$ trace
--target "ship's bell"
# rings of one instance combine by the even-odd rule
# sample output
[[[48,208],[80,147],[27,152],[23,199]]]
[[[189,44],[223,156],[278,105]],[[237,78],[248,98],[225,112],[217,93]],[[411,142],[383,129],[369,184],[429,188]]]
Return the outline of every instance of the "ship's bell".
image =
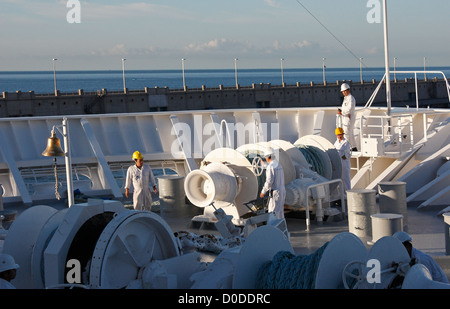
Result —
[[[52,134],[50,138],[48,138],[47,144],[47,148],[43,151],[42,155],[44,156],[48,156],[57,157],[65,156],[65,152],[61,149],[60,139],[56,137],[56,135],[55,131],[52,131]]]

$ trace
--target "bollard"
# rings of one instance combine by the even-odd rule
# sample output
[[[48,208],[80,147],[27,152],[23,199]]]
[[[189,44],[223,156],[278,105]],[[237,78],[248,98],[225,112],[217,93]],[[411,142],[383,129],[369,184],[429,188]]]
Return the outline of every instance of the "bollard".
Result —
[[[448,212],[443,214],[444,220],[444,225],[445,245],[445,249],[446,255],[450,255],[450,212]]]
[[[159,190],[160,204],[161,211],[170,212],[175,211],[177,212],[182,211],[185,206],[184,178],[183,176],[177,176],[170,175],[166,176],[162,176],[158,177]]]
[[[360,189],[354,189],[352,190],[347,190],[348,215],[349,231],[359,237],[372,237],[371,216],[373,214],[379,213],[379,207],[376,203],[376,190]]]
[[[371,215],[372,227],[372,243],[374,243],[381,238],[385,236],[392,236],[395,232],[402,231],[403,221],[403,215],[399,214],[387,213],[380,213]]]
[[[408,232],[407,223],[407,213],[406,190],[406,183],[398,181],[393,181],[391,182],[381,182],[378,184],[379,202],[380,213],[388,213],[399,214],[403,215],[403,231]]]

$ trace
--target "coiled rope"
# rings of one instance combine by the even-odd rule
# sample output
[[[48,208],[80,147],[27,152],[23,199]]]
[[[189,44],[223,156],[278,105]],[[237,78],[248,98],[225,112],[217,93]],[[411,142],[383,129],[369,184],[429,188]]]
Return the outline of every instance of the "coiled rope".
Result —
[[[277,253],[271,261],[267,262],[259,269],[257,277],[257,289],[313,289],[315,286],[315,282],[317,271],[322,255],[328,244],[328,242],[312,254],[296,256],[287,251],[281,251]]]
[[[301,145],[296,145],[296,146],[301,152],[304,156],[306,160],[311,166],[311,170],[312,170],[318,173],[319,175],[323,176],[325,175],[324,166],[323,162],[322,162],[319,149],[313,146]]]

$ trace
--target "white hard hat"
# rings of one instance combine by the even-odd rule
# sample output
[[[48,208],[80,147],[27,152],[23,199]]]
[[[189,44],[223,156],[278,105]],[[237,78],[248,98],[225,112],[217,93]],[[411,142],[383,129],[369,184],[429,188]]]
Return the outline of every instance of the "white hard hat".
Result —
[[[402,243],[408,241],[412,241],[412,240],[411,236],[407,233],[403,231],[399,231],[395,233],[392,236],[396,238],[402,242]]]
[[[263,156],[265,158],[269,157],[273,157],[274,155],[274,153],[270,151],[266,152],[265,152]]]
[[[346,90],[350,89],[350,87],[347,83],[343,83],[341,86],[341,92],[345,91]]]
[[[11,255],[7,254],[0,254],[0,273],[8,270],[15,269],[19,268],[19,265],[15,263],[15,262],[14,258]]]

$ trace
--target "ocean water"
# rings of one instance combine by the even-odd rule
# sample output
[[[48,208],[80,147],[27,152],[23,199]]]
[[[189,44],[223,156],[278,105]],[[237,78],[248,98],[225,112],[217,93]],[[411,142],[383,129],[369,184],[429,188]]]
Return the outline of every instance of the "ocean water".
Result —
[[[56,84],[59,91],[65,93],[77,92],[80,88],[87,92],[93,92],[103,89],[110,91],[123,91],[123,73],[120,69],[114,71],[56,71]],[[289,85],[294,85],[298,82],[303,83],[323,83],[323,71],[321,67],[316,69],[284,69],[282,74],[280,69],[237,69],[237,78],[239,86],[251,86],[252,84],[269,83],[273,85],[281,85],[282,80]],[[54,78],[53,71],[0,71],[0,93],[4,91],[11,92],[20,91],[24,92],[33,91],[38,94],[49,93],[54,93]],[[167,87],[171,89],[183,89],[183,75],[181,70],[125,70],[125,85],[130,90],[139,90],[148,87]],[[191,88],[200,88],[204,85],[210,88],[218,88],[220,84],[226,87],[234,87],[236,83],[235,70],[230,69],[216,70],[185,70],[186,87]],[[325,78],[328,83],[345,80],[360,81],[360,68],[326,68],[325,73]],[[384,74],[384,68],[364,68],[362,72],[364,81],[380,80]],[[447,76],[450,72],[450,67],[434,67],[426,70],[443,71]],[[398,80],[415,76],[412,74],[404,75],[397,74]],[[420,71],[424,68],[400,68],[396,70],[413,70]],[[435,74],[427,74],[427,78],[439,77],[443,77]],[[417,74],[420,79],[424,78],[424,74]]]

